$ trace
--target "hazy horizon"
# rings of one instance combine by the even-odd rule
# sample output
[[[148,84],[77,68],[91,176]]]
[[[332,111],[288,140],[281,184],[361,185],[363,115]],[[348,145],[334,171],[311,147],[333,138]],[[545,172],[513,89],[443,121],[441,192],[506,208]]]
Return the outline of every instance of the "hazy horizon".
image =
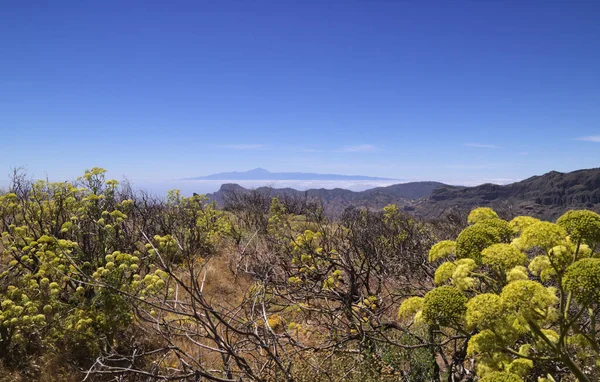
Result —
[[[146,191],[159,196],[165,196],[168,190],[177,189],[187,196],[194,194],[192,193],[204,194],[218,191],[222,184],[234,183],[249,189],[253,189],[261,187],[290,188],[303,191],[309,189],[317,189],[322,188],[329,189],[340,188],[355,191],[362,191],[373,188],[413,182],[432,181],[459,186],[475,186],[486,183],[493,183],[502,185],[516,182],[523,179],[508,179],[486,178],[482,181],[477,179],[462,181],[447,179],[428,179],[424,178],[406,179],[374,180],[312,180],[308,179],[290,180],[257,179],[249,180],[232,179],[214,180],[197,180],[176,178],[154,179],[150,178],[120,177],[108,171],[106,175],[107,179],[115,179],[121,182],[129,182],[136,191]],[[26,171],[28,169],[23,169],[29,179],[35,180],[40,179],[47,179],[54,182],[73,181],[78,177],[64,178],[54,177],[49,174],[45,174],[40,176]],[[0,189],[9,186],[9,178],[8,174],[4,178],[0,178]],[[530,174],[534,176],[543,174]]]

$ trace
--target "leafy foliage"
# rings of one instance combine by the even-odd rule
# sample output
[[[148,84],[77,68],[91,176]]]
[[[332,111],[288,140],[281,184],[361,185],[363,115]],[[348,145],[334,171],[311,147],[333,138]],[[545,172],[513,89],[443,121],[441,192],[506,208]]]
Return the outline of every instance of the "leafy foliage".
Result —
[[[432,222],[405,215],[393,204],[379,211],[348,209],[340,220],[328,220],[313,202],[246,194],[231,199],[227,210],[219,210],[202,196],[185,197],[173,189],[163,201],[132,191],[129,185],[106,179],[104,169],[94,168],[72,183],[30,182],[17,174],[9,191],[0,195],[0,372],[16,373],[27,379],[39,379],[44,371],[36,366],[53,356],[63,379],[116,380],[392,381],[473,380],[496,382],[570,380],[591,381],[600,379],[598,315],[600,311],[600,215],[587,211],[569,211],[553,223],[522,216],[506,221],[489,208],[477,208],[466,218]]]
[[[497,219],[498,217],[497,213],[489,207],[478,207],[480,208],[473,209],[468,216],[468,224],[474,224],[481,221],[489,219]]]
[[[448,261],[439,265],[435,273],[434,282],[439,285],[426,294],[421,308],[411,300],[405,300],[400,309],[404,317],[413,311],[415,319],[422,315],[429,326],[442,328],[442,337],[449,337],[452,330],[464,333],[466,354],[475,357],[481,381],[519,381],[533,373],[543,381],[549,376],[557,380],[569,374],[581,381],[596,380],[600,374],[595,360],[599,358],[597,317],[599,313],[600,260],[594,250],[600,243],[597,227],[599,215],[589,211],[570,211],[559,218],[557,224],[520,216],[507,223],[488,210],[475,209],[470,216],[469,226],[458,235],[454,262],[450,250],[440,251],[451,246],[446,242],[434,245],[429,255],[430,262],[444,257]],[[443,256],[435,256],[442,251]]]
[[[462,321],[466,310],[466,305],[467,299],[460,291],[453,287],[449,286],[443,286],[434,289],[425,295],[423,303],[423,317],[426,323],[433,325],[452,326],[458,324]]]
[[[85,173],[76,183],[27,182],[18,178],[10,192],[0,196],[0,214],[2,271],[0,275],[0,356],[5,365],[24,367],[31,357],[42,355],[45,349],[63,349],[65,360],[84,367],[101,354],[108,354],[136,344],[122,341],[135,323],[135,309],[139,301],[169,292],[166,287],[167,275],[155,267],[158,255],[154,245],[165,254],[161,261],[172,264],[182,260],[175,257],[172,248],[180,244],[170,235],[155,235],[153,243],[145,240],[145,233],[160,232],[163,224],[171,231],[181,234],[182,245],[192,245],[200,253],[210,253],[229,226],[221,214],[198,197],[187,199],[171,193],[167,208],[160,211],[161,216],[143,217],[131,194],[124,194],[117,181],[104,179],[105,169],[93,168]],[[191,229],[178,226],[185,217],[195,222]]]

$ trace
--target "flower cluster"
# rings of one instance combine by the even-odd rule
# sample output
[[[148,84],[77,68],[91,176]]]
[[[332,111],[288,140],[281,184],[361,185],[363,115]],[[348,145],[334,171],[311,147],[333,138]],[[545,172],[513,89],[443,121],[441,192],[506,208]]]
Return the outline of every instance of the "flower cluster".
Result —
[[[398,311],[398,317],[403,320],[413,319],[431,326],[474,333],[468,342],[467,354],[476,358],[480,381],[497,382],[521,381],[536,367],[544,367],[535,360],[556,357],[569,360],[565,367],[575,374],[584,373],[577,362],[589,369],[599,366],[590,361],[600,356],[590,341],[596,334],[597,328],[586,326],[575,326],[576,320],[586,316],[593,322],[597,319],[595,310],[600,302],[600,259],[594,251],[600,244],[600,215],[590,211],[569,211],[553,223],[521,215],[508,222],[501,219],[490,208],[476,208],[468,217],[469,226],[460,233],[455,241],[445,240],[434,245],[429,252],[429,262],[446,261],[438,265],[434,275],[436,287],[421,297],[411,297],[403,302]]]

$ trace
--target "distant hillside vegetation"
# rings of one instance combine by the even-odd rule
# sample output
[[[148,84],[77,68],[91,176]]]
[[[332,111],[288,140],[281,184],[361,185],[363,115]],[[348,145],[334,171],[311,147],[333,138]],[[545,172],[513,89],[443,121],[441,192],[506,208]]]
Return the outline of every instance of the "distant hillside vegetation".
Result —
[[[342,189],[314,189],[300,191],[289,188],[279,189],[264,187],[253,190],[263,195],[274,196],[287,195],[293,197],[321,200],[326,214],[330,216],[338,216],[347,208],[354,207],[378,210],[389,204],[397,204],[405,211],[419,216],[436,218],[452,210],[468,211],[477,206],[489,206],[507,215],[518,215],[525,214],[545,219],[554,219],[568,209],[588,209],[600,212],[600,168],[563,173],[554,171],[540,176],[536,176],[508,185],[485,184],[473,187],[452,186],[437,182],[414,182],[375,188],[359,192]],[[207,196],[222,205],[228,194],[252,192],[236,184],[223,184],[219,191]]]
[[[545,219],[553,219],[570,209],[588,209],[600,212],[600,168],[564,173],[553,171],[543,175],[529,178],[522,181],[506,185],[485,184],[474,187],[461,187],[445,186],[435,189],[429,197],[418,201],[406,208],[422,216],[436,217],[451,209],[468,210],[478,206],[489,206],[506,213],[520,215],[525,214]]]
[[[409,206],[417,199],[430,196],[435,189],[445,184],[437,182],[412,182],[407,183],[375,188],[364,191],[358,192],[338,188],[334,189],[312,189],[301,191],[289,188],[278,189],[267,187],[262,187],[252,191],[236,184],[223,184],[219,191],[207,195],[211,200],[215,200],[218,204],[223,205],[230,194],[256,192],[264,195],[275,196],[280,196],[284,195],[301,198],[316,199],[321,201],[326,214],[330,216],[339,216],[347,207],[362,207],[378,211],[388,204],[396,204],[400,206]]]

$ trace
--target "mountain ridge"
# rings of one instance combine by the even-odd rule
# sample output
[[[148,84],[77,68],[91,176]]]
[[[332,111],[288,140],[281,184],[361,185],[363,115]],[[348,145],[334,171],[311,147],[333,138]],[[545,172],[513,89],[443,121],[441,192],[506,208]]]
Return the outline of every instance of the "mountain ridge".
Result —
[[[327,215],[338,216],[348,207],[366,208],[372,210],[379,210],[388,204],[397,204],[405,212],[424,217],[437,218],[452,210],[468,211],[479,206],[488,206],[498,210],[509,216],[525,214],[548,220],[554,219],[569,209],[582,208],[600,212],[600,168],[591,168],[564,173],[556,171],[530,177],[521,181],[503,185],[489,183],[471,187],[453,186],[438,182],[416,182],[402,183],[360,191],[352,191],[344,189],[312,189],[301,191],[289,188],[279,189],[264,187],[253,190],[273,196],[285,195],[320,199]],[[226,198],[226,194],[232,192],[253,192],[239,185],[229,183],[222,185],[220,190],[207,196],[221,205]]]
[[[416,212],[422,215],[435,217],[442,215],[444,210],[453,209],[467,210],[479,206],[487,206],[501,210],[505,210],[512,215],[529,215],[544,219],[554,219],[569,209],[582,208],[600,211],[600,168],[592,168],[563,173],[556,171],[551,171],[545,174],[533,176],[518,182],[505,185],[483,184],[478,186],[457,188],[453,186],[444,186],[434,190],[429,197],[416,202],[413,207]]]
[[[327,189],[323,188],[301,191],[290,188],[280,188],[262,187],[252,190],[247,189],[235,183],[227,183],[222,185],[218,192],[205,195],[222,206],[230,195],[235,193],[256,192],[273,197],[285,195],[296,197],[302,197],[321,200],[326,214],[332,216],[339,216],[347,207],[362,207],[375,210],[380,209],[389,204],[409,205],[411,201],[431,194],[434,189],[445,184],[439,182],[426,181],[422,182],[415,182],[401,183],[389,186],[377,187],[363,191],[353,191],[341,188]]]

